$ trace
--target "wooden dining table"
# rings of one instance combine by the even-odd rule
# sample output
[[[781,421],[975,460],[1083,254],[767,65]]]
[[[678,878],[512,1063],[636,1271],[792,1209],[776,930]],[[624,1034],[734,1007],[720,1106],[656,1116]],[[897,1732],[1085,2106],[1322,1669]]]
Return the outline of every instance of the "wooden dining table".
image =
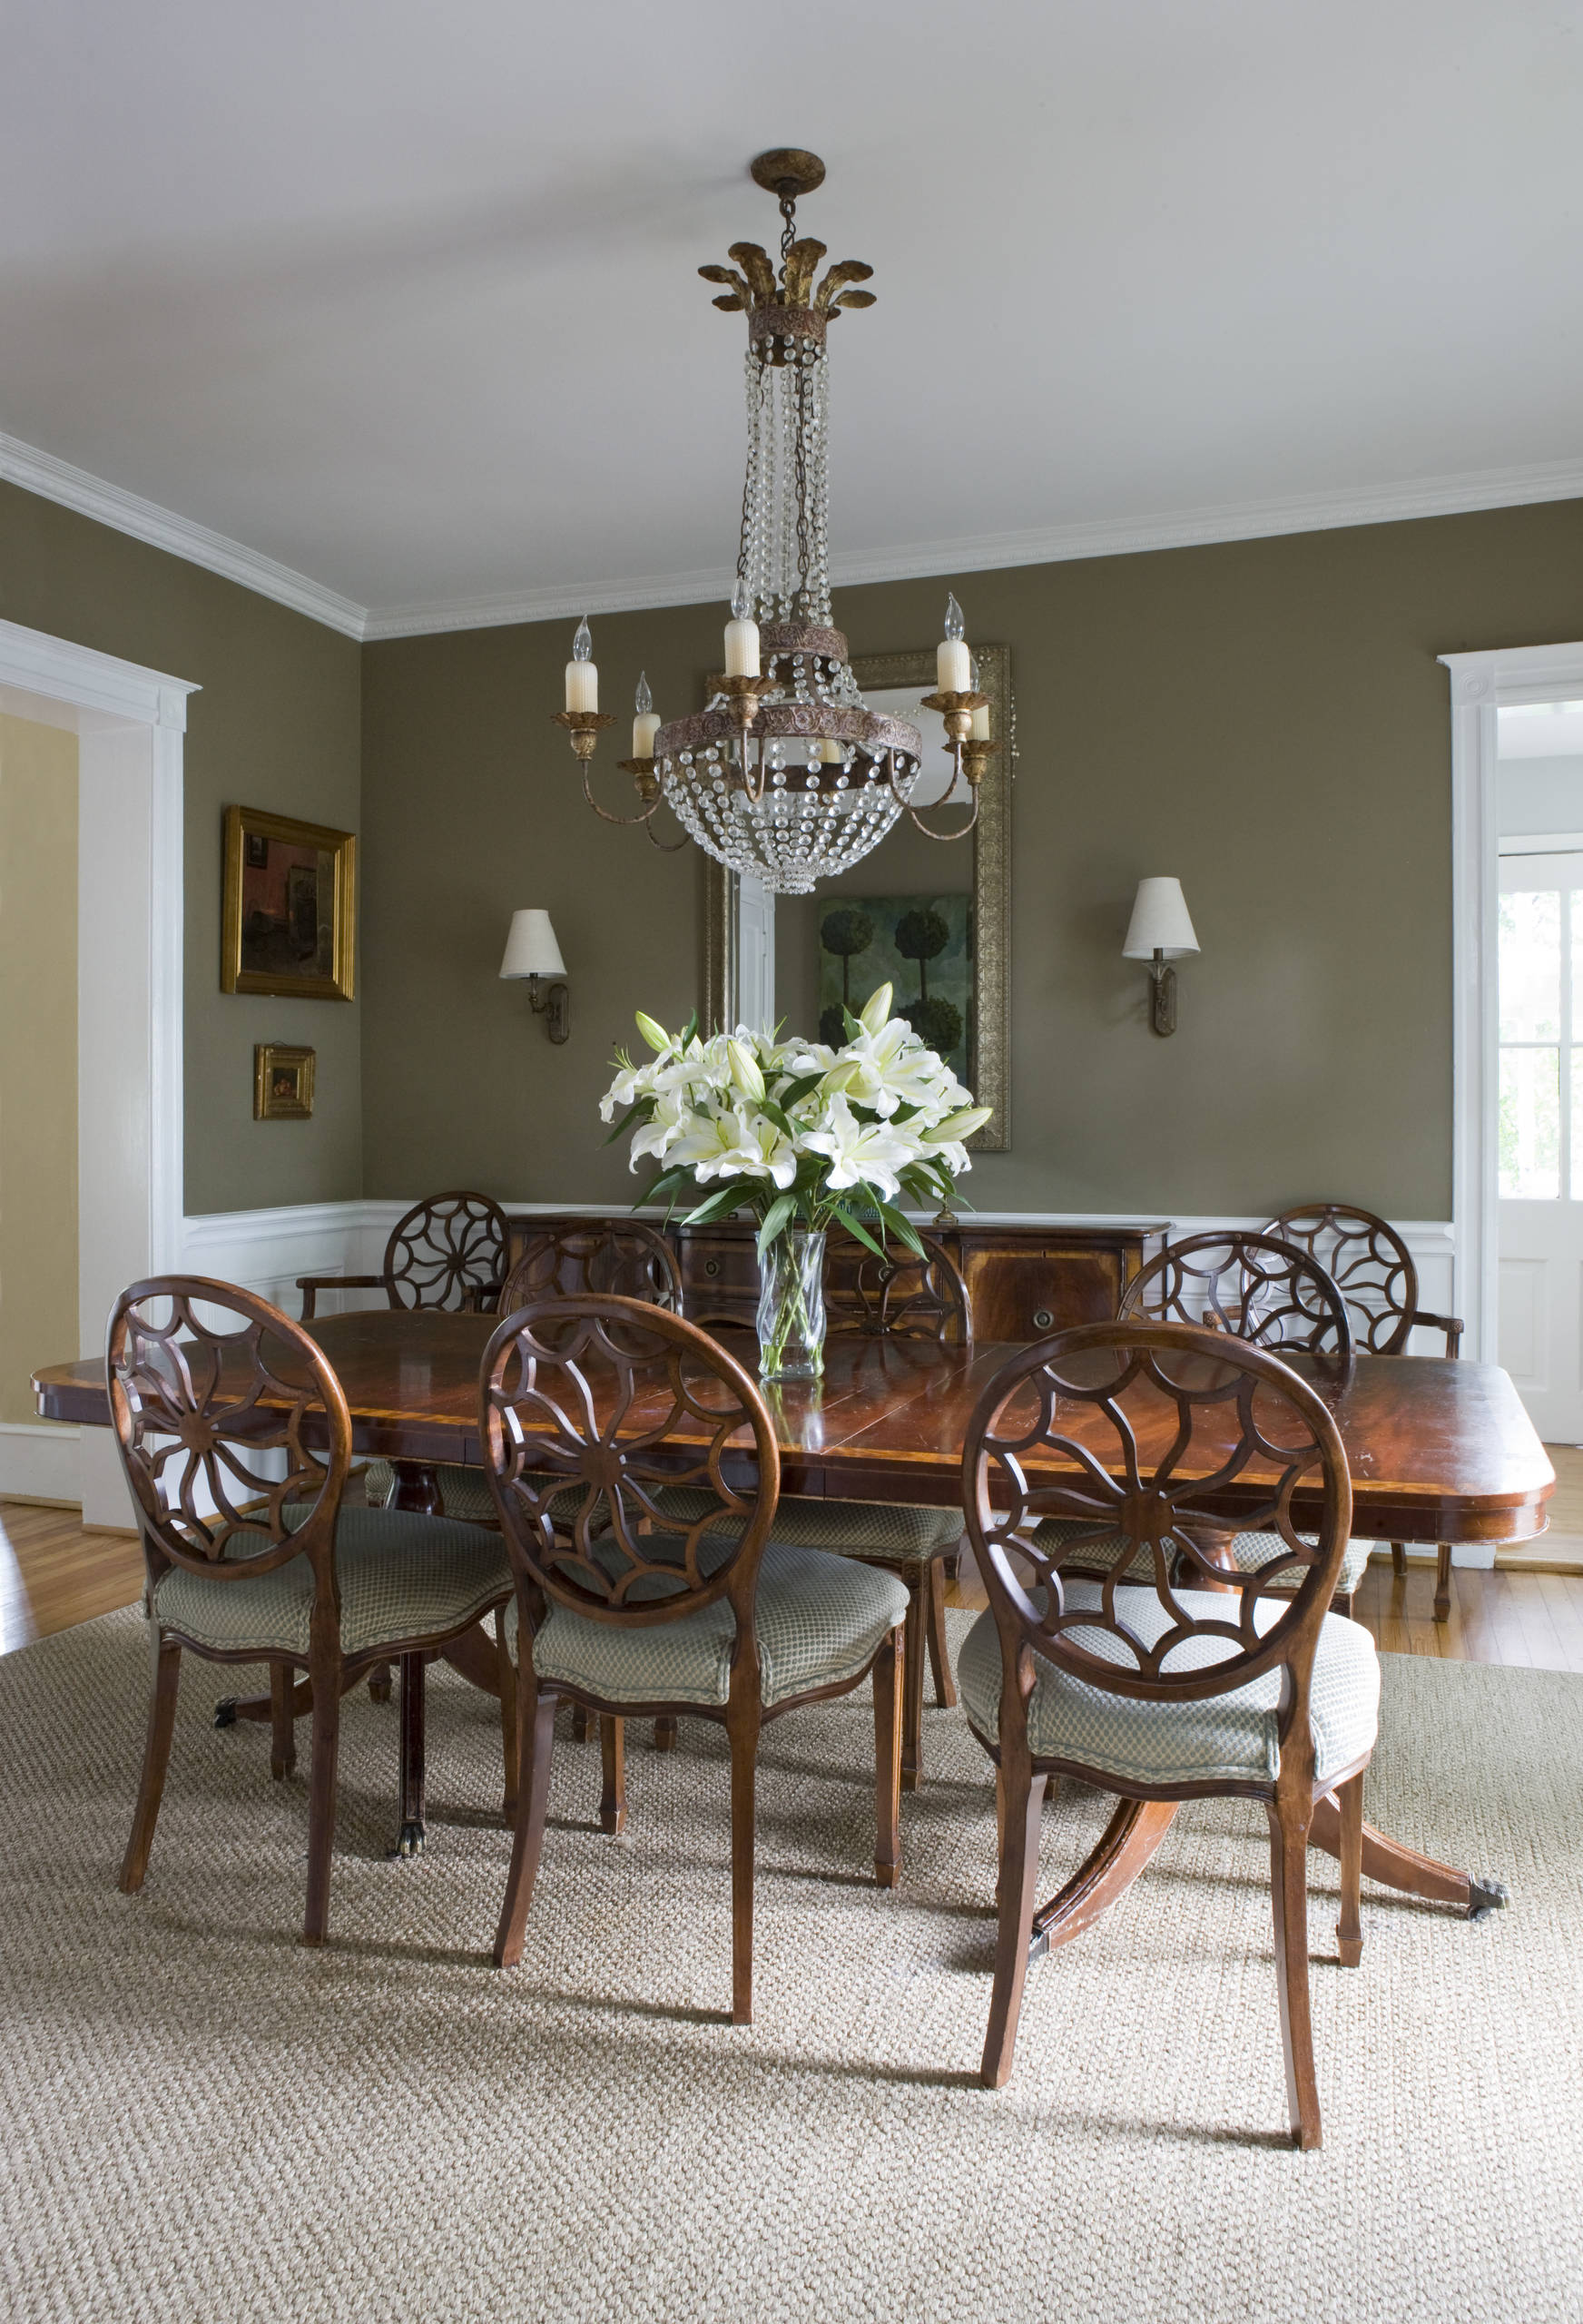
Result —
[[[1359,1354],[1348,1362],[1283,1349],[1282,1354],[1332,1412],[1352,1469],[1354,1534],[1407,1542],[1491,1543],[1541,1532],[1555,1472],[1508,1375],[1498,1367],[1468,1361]],[[954,1348],[925,1339],[840,1334],[827,1341],[823,1380],[766,1384],[763,1391],[780,1444],[782,1493],[944,1506],[960,1503],[961,1452],[968,1421],[984,1388],[1021,1344],[978,1342]],[[438,1510],[436,1463],[481,1464],[477,1373],[495,1317],[453,1311],[380,1309],[317,1319],[306,1326],[334,1366],[349,1402],[355,1450],[395,1463],[397,1507]],[[1177,1810],[1174,1802],[1130,1802],[1116,1813],[1113,1845],[1035,1916],[1033,1949],[1039,1953],[1077,1935],[1120,1896],[1154,1854]],[[1503,1883],[1446,1865],[1366,1826],[1362,1870],[1372,1880],[1474,1916],[1506,1901]],[[34,1379],[39,1413],[48,1420],[109,1425],[103,1364],[87,1362],[40,1371]],[[479,1627],[445,1650],[447,1659],[486,1691],[497,1690],[496,1648]],[[1233,1524],[1259,1506],[1263,1489],[1254,1468],[1205,1497],[1204,1508]],[[1339,1857],[1340,1814],[1328,1799],[1316,1808],[1311,1844]],[[752,1335],[722,1329],[717,1337],[752,1369]],[[403,1823],[410,1805],[421,1822],[421,1797],[408,1802],[405,1759]],[[268,1717],[268,1697],[235,1714]]]

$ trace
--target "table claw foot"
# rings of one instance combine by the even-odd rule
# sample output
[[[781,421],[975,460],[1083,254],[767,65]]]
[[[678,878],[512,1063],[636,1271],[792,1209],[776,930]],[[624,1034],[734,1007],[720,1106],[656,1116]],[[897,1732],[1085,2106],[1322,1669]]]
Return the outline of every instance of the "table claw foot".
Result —
[[[1509,1901],[1509,1889],[1504,1881],[1492,1876],[1471,1878],[1470,1886],[1469,1920],[1477,1922],[1507,1906]]]
[[[238,1718],[238,1698],[224,1698],[216,1704],[213,1715],[213,1725],[216,1729],[222,1729],[236,1725]]]
[[[403,1860],[413,1858],[423,1854],[426,1843],[426,1826],[420,1821],[406,1821],[401,1825],[398,1842],[390,1854],[395,1860]]]

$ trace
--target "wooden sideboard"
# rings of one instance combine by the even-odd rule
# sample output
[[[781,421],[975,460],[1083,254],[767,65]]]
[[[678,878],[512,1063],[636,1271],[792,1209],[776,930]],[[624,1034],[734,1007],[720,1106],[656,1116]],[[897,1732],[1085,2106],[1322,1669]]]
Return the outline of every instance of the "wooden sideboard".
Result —
[[[951,1228],[930,1228],[961,1272],[969,1292],[975,1336],[989,1341],[1027,1341],[1077,1324],[1106,1320],[1115,1315],[1123,1287],[1165,1242],[1165,1225],[1070,1226],[979,1222],[968,1217]],[[685,1315],[695,1320],[717,1319],[752,1325],[756,1315],[758,1275],[752,1221],[735,1219],[697,1227],[674,1225],[667,1230],[682,1270]],[[510,1221],[513,1262],[536,1226],[533,1214],[516,1214]]]

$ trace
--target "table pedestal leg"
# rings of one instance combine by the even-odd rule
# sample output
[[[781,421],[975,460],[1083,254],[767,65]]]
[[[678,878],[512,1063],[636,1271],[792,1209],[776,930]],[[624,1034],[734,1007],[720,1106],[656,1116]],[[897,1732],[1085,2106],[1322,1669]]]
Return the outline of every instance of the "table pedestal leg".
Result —
[[[1447,1904],[1473,1920],[1507,1904],[1509,1895],[1505,1883],[1492,1876],[1475,1876],[1410,1848],[1365,1823],[1362,1827],[1362,1872],[1366,1878],[1430,1901]],[[1342,1852],[1341,1816],[1335,1798],[1328,1797],[1316,1803],[1310,1830],[1310,1846],[1339,1859]]]
[[[1080,1868],[1050,1902],[1034,1912],[1029,1944],[1029,1961],[1070,1940],[1095,1922],[1132,1884],[1157,1849],[1177,1811],[1178,1802],[1121,1798],[1099,1842]]]

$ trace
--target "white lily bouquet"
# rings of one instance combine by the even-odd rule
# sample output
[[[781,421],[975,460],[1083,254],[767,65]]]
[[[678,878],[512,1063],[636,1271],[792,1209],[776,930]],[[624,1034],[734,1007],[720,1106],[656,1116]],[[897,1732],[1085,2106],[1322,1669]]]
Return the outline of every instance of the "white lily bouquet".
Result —
[[[747,1206],[759,1216],[761,1371],[764,1377],[811,1376],[822,1370],[824,1236],[833,1222],[883,1258],[887,1232],[921,1257],[918,1233],[896,1206],[899,1196],[930,1204],[950,1201],[957,1177],[971,1167],[964,1141],[990,1117],[905,1019],[890,1016],[892,987],[878,989],[858,1017],[843,1013],[847,1039],[841,1048],[739,1029],[702,1039],[694,1018],[675,1036],[639,1011],[635,1022],[654,1055],[639,1065],[618,1054],[616,1075],[600,1107],[614,1140],[632,1129],[631,1167],[650,1157],[663,1166],[641,1200],[675,1202],[685,1187],[714,1187],[686,1216],[685,1224],[704,1224]]]

